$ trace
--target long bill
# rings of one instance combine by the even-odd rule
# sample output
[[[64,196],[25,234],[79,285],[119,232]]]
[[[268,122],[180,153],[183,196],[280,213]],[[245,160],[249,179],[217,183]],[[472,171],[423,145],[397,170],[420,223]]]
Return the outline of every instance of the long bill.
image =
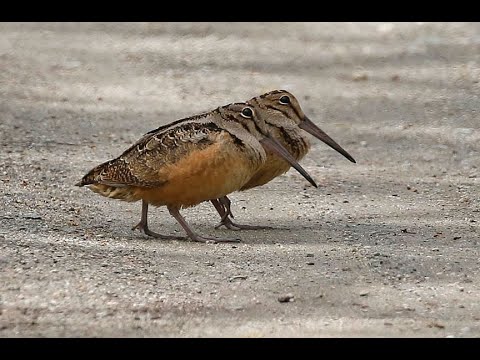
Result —
[[[357,163],[356,162],[353,157],[338,144],[329,136],[325,132],[319,128],[309,119],[305,116],[303,120],[299,125],[300,128],[306,131],[317,138],[322,141],[329,146],[340,153],[353,163]]]
[[[308,181],[315,187],[319,187],[306,171],[280,143],[274,138],[269,136],[262,139],[260,142],[265,149],[269,150],[279,156],[285,160],[293,167]]]

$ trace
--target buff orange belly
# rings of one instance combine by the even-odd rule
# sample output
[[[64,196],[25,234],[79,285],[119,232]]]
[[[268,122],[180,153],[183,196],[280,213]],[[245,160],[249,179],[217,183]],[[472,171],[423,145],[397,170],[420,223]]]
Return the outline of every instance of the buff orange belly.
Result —
[[[247,182],[260,165],[260,161],[249,158],[243,153],[230,148],[228,151],[219,143],[202,150],[193,151],[182,159],[173,164],[163,166],[159,174],[159,179],[164,179],[163,185],[156,187],[127,186],[114,188],[110,186],[98,184],[91,186],[92,190],[108,197],[129,201],[143,200],[155,206],[169,205],[183,207],[190,207],[205,201],[221,197],[239,189]]]

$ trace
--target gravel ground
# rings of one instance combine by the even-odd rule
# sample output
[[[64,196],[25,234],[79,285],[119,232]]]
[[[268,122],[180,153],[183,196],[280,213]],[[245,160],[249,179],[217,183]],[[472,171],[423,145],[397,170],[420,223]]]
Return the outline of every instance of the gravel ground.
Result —
[[[244,23],[119,24],[0,23],[0,337],[478,337],[480,333],[479,179],[480,131],[480,24],[472,23]],[[357,159],[354,165],[317,140],[302,164],[321,186],[315,189],[293,170],[262,187],[230,195],[237,222],[273,226],[272,230],[246,231],[214,230],[219,218],[211,205],[205,203],[182,212],[200,234],[242,238],[240,244],[201,244],[188,241],[160,241],[130,230],[140,219],[140,206],[103,198],[85,189],[73,186],[91,167],[118,155],[144,133],[168,122],[235,101],[241,101],[274,89],[287,89],[296,95],[307,115]],[[150,211],[150,228],[167,234],[184,234],[164,207]]]

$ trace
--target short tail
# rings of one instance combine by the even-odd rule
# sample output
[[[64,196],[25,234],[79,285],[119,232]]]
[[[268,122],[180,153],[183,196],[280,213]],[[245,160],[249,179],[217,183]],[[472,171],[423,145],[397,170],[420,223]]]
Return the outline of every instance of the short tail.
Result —
[[[87,177],[88,174],[84,176],[79,182],[75,183],[75,186],[81,187],[87,185],[93,184],[95,183],[92,178]]]
[[[97,166],[91,170],[78,182],[74,185],[80,187],[84,186],[98,183],[101,179],[101,175],[102,173],[109,164],[110,166],[110,161],[105,163],[104,163]]]
[[[74,185],[81,187],[89,185],[89,189],[96,193],[109,198],[119,199],[130,202],[137,201],[140,199],[132,188],[121,182],[115,182],[110,180],[109,173],[110,167],[114,160],[98,165],[90,171],[77,183]]]

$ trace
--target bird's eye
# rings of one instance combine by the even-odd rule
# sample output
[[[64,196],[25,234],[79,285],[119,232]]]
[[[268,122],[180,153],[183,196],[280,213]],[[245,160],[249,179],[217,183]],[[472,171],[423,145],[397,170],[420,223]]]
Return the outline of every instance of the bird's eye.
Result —
[[[243,117],[248,118],[252,118],[253,116],[253,112],[251,108],[247,107],[246,107],[242,110],[241,114]]]
[[[280,103],[284,105],[289,104],[290,102],[290,98],[288,96],[284,95],[285,96],[282,96],[279,100]]]

